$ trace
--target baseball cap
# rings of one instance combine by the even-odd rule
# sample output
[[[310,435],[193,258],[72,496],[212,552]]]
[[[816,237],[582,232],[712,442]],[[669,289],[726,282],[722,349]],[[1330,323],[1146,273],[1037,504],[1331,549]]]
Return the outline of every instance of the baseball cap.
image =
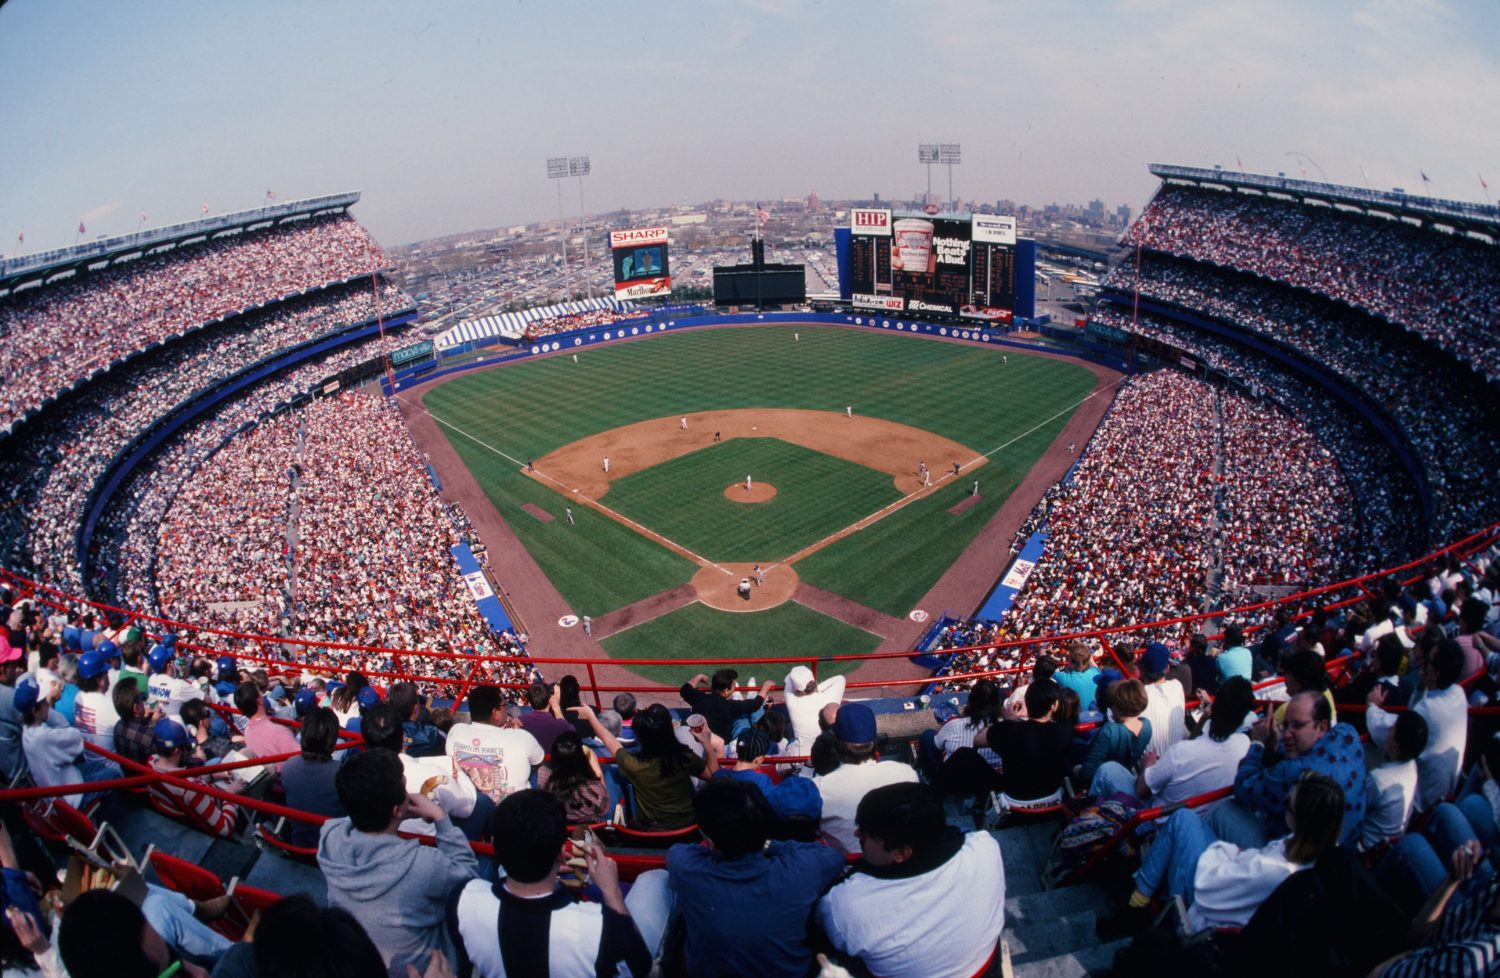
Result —
[[[117,644],[109,640],[105,640],[98,645],[97,651],[103,655],[106,659],[116,658],[120,656],[120,651]]]
[[[844,703],[838,711],[833,728],[836,736],[840,741],[847,743],[873,743],[876,739],[876,721],[873,713],[868,706],[861,703]]]
[[[1140,658],[1140,667],[1142,671],[1153,674],[1165,674],[1170,666],[1170,652],[1166,645],[1156,642],[1147,645]]]
[[[789,695],[793,693],[801,693],[815,677],[811,669],[807,666],[799,665],[793,667],[786,676],[786,690]]]
[[[155,750],[160,753],[175,750],[188,745],[190,741],[186,730],[181,724],[170,718],[163,718],[156,723],[153,729],[154,743]]]
[[[1124,679],[1124,675],[1117,669],[1110,668],[1101,670],[1094,680],[1095,684],[1100,687],[1104,687]]]
[[[161,643],[151,647],[147,654],[147,659],[153,671],[161,672],[172,659],[172,651]]]
[[[357,694],[357,701],[360,708],[365,709],[370,708],[380,703],[381,699],[378,693],[373,686],[363,686]]]
[[[221,656],[216,659],[216,667],[219,673],[232,672],[235,668],[235,661],[233,657],[227,656]]]
[[[819,788],[810,778],[794,776],[785,778],[778,784],[772,787],[766,797],[774,814],[778,819],[785,820],[799,816],[817,819],[821,817],[823,804]]]
[[[27,717],[32,713],[40,698],[40,688],[35,678],[30,675],[23,675],[15,684],[13,696],[13,706],[17,713]]]
[[[309,688],[302,688],[296,695],[294,702],[296,715],[300,716],[317,707],[318,703],[318,697],[316,692]]]
[[[109,668],[108,658],[99,648],[84,653],[79,657],[77,665],[79,675],[86,680],[107,672]]]
[[[175,649],[177,641],[177,638],[175,634],[170,632],[163,635],[160,643],[169,649]]]
[[[769,752],[770,746],[769,736],[762,730],[751,728],[740,735],[736,742],[736,754],[737,758],[748,761],[765,755]]]

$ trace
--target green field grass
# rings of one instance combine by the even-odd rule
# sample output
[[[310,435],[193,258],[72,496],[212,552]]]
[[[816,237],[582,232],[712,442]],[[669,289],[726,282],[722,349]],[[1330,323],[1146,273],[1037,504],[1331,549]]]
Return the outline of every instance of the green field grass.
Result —
[[[736,438],[699,450],[612,482],[604,504],[711,561],[772,563],[849,525],[852,514],[870,513],[900,498],[890,475],[773,438]],[[745,475],[753,474],[755,481],[776,486],[777,496],[750,506],[724,497],[726,486],[742,486]]]
[[[621,659],[656,658],[702,658],[707,653],[720,655],[740,672],[742,686],[752,675],[759,683],[770,677],[780,683],[791,667],[785,663],[757,668],[753,662],[739,661],[782,656],[844,654],[859,655],[871,653],[880,645],[879,637],[790,601],[759,613],[737,613],[714,610],[700,604],[692,604],[604,639],[600,642],[612,658]],[[650,681],[678,686],[697,671],[712,672],[714,667],[632,666],[632,670]],[[820,677],[846,672],[857,663],[846,661],[820,664],[817,671]]]
[[[1005,351],[982,349],[898,334],[818,327],[766,327],[693,330],[610,347],[583,349],[576,364],[564,355],[460,376],[434,389],[423,399],[469,468],[524,545],[578,613],[596,616],[690,579],[695,565],[589,508],[574,507],[576,527],[561,519],[564,497],[519,472],[525,461],[592,434],[629,423],[714,409],[785,407],[842,412],[847,404],[860,413],[922,428],[994,456],[974,474],[982,483],[982,504],[957,517],[946,512],[973,483],[935,494],[797,564],[798,573],[815,584],[892,614],[904,614],[973,538],[1055,435],[1093,384],[1093,375],[1078,365]],[[560,517],[544,525],[519,509],[528,501]],[[846,524],[871,511],[850,511]]]

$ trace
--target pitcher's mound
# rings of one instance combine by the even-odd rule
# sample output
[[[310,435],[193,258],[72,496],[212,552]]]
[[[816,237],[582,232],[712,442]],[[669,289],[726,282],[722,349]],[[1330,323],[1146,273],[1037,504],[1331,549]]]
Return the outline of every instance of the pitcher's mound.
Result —
[[[731,501],[743,503],[757,503],[766,501],[777,495],[777,489],[772,485],[762,482],[753,482],[751,488],[747,490],[744,483],[740,482],[731,485],[724,490],[724,496]]]
[[[754,563],[729,563],[721,565],[728,574],[715,567],[703,567],[692,578],[691,584],[701,602],[714,609],[735,612],[750,612],[766,610],[790,599],[800,583],[799,577],[790,566],[782,565],[764,570],[764,585],[755,585]],[[748,600],[739,593],[740,582],[748,579],[750,583]]]

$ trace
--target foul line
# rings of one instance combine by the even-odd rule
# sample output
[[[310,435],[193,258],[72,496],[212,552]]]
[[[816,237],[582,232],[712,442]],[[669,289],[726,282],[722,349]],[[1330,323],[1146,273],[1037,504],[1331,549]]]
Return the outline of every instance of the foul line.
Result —
[[[532,468],[529,472],[540,481],[544,480],[558,487],[558,491],[572,496],[650,539],[654,539],[703,566],[716,569],[728,576],[735,576],[730,570],[698,554],[655,531],[640,524],[594,499],[587,496],[575,487],[569,486],[544,472]],[[440,424],[454,431],[500,457],[525,469],[527,462],[515,458],[429,411],[422,404],[414,402],[398,394],[397,399],[414,408]]]

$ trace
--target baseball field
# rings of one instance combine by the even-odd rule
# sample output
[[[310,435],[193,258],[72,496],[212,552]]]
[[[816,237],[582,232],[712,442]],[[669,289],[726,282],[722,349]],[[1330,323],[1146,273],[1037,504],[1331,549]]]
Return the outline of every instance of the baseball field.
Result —
[[[694,330],[548,357],[458,376],[418,395],[474,482],[574,615],[591,617],[594,637],[612,658],[685,658],[731,650],[736,657],[869,652],[882,642],[882,622],[904,620],[979,534],[1100,381],[1095,372],[1064,360],[886,333],[804,325]],[[545,625],[523,593],[508,596],[535,637]],[[503,543],[490,549],[496,577],[511,592]],[[680,680],[680,668],[636,669],[636,673]]]

